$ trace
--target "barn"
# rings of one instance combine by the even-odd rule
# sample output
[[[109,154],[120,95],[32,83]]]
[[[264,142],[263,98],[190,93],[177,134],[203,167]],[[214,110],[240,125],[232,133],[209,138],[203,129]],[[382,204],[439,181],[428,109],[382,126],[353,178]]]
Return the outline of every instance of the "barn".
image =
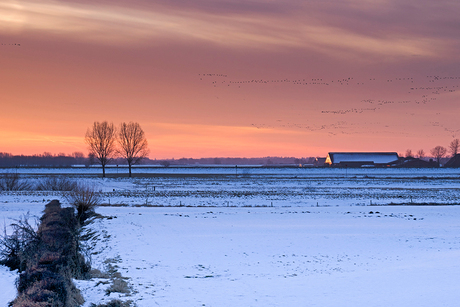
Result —
[[[449,167],[456,168],[460,167],[460,154],[456,154],[443,166],[445,167]]]
[[[391,165],[397,163],[399,157],[396,152],[330,152],[327,156],[325,164],[330,166],[347,167],[367,167],[371,166],[380,167],[386,167]]]

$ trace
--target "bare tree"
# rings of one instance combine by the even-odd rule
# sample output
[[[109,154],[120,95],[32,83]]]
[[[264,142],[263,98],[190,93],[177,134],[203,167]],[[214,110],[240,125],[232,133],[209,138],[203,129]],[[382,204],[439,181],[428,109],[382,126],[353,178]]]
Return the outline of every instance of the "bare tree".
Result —
[[[405,157],[408,158],[413,158],[413,154],[411,149],[407,149],[406,152]]]
[[[122,122],[118,133],[118,142],[120,147],[118,151],[121,156],[127,161],[129,168],[129,177],[133,176],[132,175],[132,165],[139,163],[142,159],[146,158],[149,153],[148,144],[144,132],[138,123],[129,122],[128,124]]]
[[[423,159],[425,157],[425,153],[423,149],[421,149],[417,151],[417,154],[419,159]]]
[[[103,177],[105,177],[105,168],[107,164],[113,157],[115,153],[115,149],[116,131],[115,126],[111,123],[105,121],[101,123],[94,121],[93,127],[88,129],[85,136],[85,140],[89,147],[90,153],[94,155],[101,165],[103,172]]]
[[[438,166],[440,165],[440,159],[446,155],[447,151],[447,149],[445,147],[441,146],[437,146],[431,150],[431,155],[435,158],[436,158]]]
[[[459,139],[453,139],[449,146],[450,152],[452,155],[453,158],[458,152],[460,147],[460,143]]]

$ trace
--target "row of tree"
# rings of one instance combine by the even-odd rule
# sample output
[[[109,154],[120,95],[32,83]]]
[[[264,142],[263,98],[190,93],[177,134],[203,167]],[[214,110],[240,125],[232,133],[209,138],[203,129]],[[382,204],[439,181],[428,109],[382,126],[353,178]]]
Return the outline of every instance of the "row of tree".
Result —
[[[460,147],[460,141],[459,139],[455,139],[450,142],[449,147],[450,148],[448,148],[441,146],[437,146],[431,149],[430,152],[431,156],[436,159],[438,165],[440,164],[440,160],[448,154],[448,151],[451,155],[451,157],[453,157],[458,154]],[[406,152],[405,157],[408,158],[412,158],[416,156],[417,158],[421,159],[425,158],[426,155],[423,149],[418,150],[416,155],[413,154],[412,150],[408,149]]]
[[[206,166],[211,165],[262,165],[266,166],[275,165],[294,165],[315,164],[316,157],[306,157],[302,158],[269,156],[267,157],[248,158],[242,157],[217,157],[195,158],[181,158],[177,159],[173,158],[159,160],[146,158],[142,160],[142,164],[169,166],[196,165]],[[95,156],[90,153],[86,155],[82,152],[74,152],[67,155],[63,153],[53,154],[46,152],[42,154],[26,155],[14,155],[10,153],[0,152],[0,168],[33,167],[63,167],[84,166],[89,167],[97,163]],[[127,165],[126,160],[120,157],[114,157],[107,165]]]
[[[127,123],[121,123],[118,129],[111,123],[105,122],[94,122],[93,126],[87,129],[85,136],[85,142],[89,145],[90,155],[94,155],[101,165],[103,173],[103,177],[105,177],[105,167],[111,160],[117,156],[121,157],[126,160],[129,170],[129,177],[132,177],[132,165],[139,163],[142,159],[146,158],[149,152],[147,140],[144,132],[138,123],[131,122]]]
[[[75,152],[70,155],[66,155],[65,153],[53,154],[46,152],[42,154],[28,155],[15,155],[8,153],[0,152],[0,167],[18,167],[22,166],[31,167],[69,167],[73,165],[90,165],[90,157],[85,157],[82,152]]]

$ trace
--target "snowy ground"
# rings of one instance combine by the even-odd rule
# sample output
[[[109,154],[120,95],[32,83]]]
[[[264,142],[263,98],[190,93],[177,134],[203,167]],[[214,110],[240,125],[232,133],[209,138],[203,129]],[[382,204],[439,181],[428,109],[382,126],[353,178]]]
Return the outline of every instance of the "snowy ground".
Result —
[[[104,202],[111,205],[192,206],[218,206],[222,207],[263,206],[300,206],[304,207],[319,206],[340,206],[344,205],[359,206],[374,204],[430,203],[451,204],[458,204],[460,197],[460,170],[456,169],[314,169],[290,168],[271,169],[263,168],[250,168],[238,169],[238,176],[227,174],[230,168],[181,168],[159,169],[170,173],[158,174],[146,173],[142,176],[130,179],[112,174],[110,178],[101,179],[99,175],[87,175],[88,169],[84,168],[65,175],[75,180],[88,182],[103,193]],[[63,199],[61,192],[33,191],[24,192],[0,192],[1,202],[45,203],[52,199]],[[22,178],[33,184],[52,174],[62,174],[73,169],[19,169],[23,172],[31,172],[21,174]]]
[[[103,272],[114,269],[126,278],[130,293],[105,293],[110,286],[110,278],[98,278],[88,281],[76,281],[86,300],[84,307],[116,298],[133,301],[139,306],[449,306],[457,306],[460,299],[460,260],[460,206],[387,206],[382,202],[401,199],[408,201],[406,193],[421,201],[458,202],[459,179],[455,174],[430,178],[387,175],[377,180],[363,177],[321,179],[317,176],[308,180],[286,176],[254,177],[231,179],[227,177],[205,178],[192,177],[178,178],[110,179],[85,178],[99,187],[110,199],[111,204],[128,204],[128,207],[100,207],[97,211],[105,218],[97,219],[85,230],[97,234],[90,240],[93,267]],[[58,192],[0,193],[0,218],[6,223],[27,211],[39,217],[48,199],[64,199]],[[0,266],[0,307],[15,297],[14,281],[17,275]],[[159,205],[163,202],[168,207],[136,207],[142,204]],[[380,202],[381,206],[370,206],[369,198]],[[173,207],[178,203],[189,207]],[[218,207],[197,207],[206,205]]]

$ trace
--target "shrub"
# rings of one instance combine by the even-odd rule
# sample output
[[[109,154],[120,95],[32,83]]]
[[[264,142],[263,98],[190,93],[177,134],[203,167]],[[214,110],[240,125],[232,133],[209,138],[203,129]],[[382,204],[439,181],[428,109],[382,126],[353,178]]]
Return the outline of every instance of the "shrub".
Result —
[[[43,179],[39,182],[37,186],[37,190],[44,191],[72,191],[77,187],[77,183],[75,181],[63,176],[51,176]]]
[[[13,232],[13,234],[9,235],[6,234],[6,227],[5,225],[4,234],[0,238],[0,264],[4,265],[8,267],[12,270],[19,269],[20,267],[20,255],[23,248],[21,240],[20,240],[18,232]]]
[[[77,218],[82,225],[85,220],[92,216],[96,207],[101,203],[101,197],[100,193],[96,191],[92,185],[85,183],[78,183],[74,189],[66,194],[65,198],[72,206],[76,208],[77,212]]]
[[[36,249],[40,242],[40,239],[34,228],[28,221],[29,215],[26,214],[9,226],[13,228],[12,234],[7,235],[6,226],[4,228],[4,233],[0,237],[0,264],[6,265],[12,270],[18,269],[20,271],[24,270],[26,262],[31,260],[35,255]]]
[[[0,177],[0,191],[13,191],[30,190],[32,187],[28,182],[20,179],[19,174],[15,173],[3,173]]]

